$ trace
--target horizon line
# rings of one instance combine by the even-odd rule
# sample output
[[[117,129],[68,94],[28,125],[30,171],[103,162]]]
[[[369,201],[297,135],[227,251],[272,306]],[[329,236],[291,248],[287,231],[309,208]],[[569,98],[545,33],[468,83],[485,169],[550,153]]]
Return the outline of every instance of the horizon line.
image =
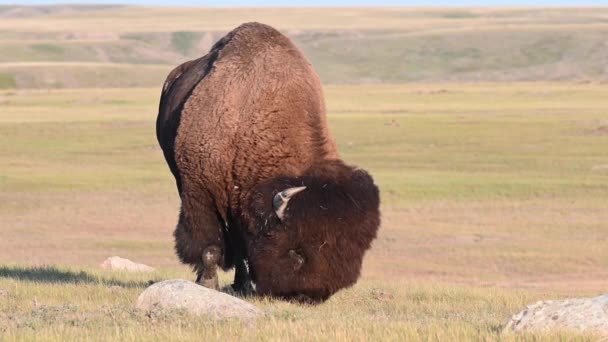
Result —
[[[491,5],[471,4],[456,4],[458,5],[445,4],[431,5],[433,4],[421,5],[395,5],[391,4],[385,5],[365,5],[361,4],[351,5],[344,5],[338,4],[324,5],[320,4],[312,5],[229,5],[231,6],[209,4],[203,5],[177,3],[175,4],[157,4],[153,3],[149,4],[134,3],[116,2],[83,3],[67,2],[43,3],[17,4],[19,3],[5,3],[0,1],[0,6],[32,7],[75,6],[83,7],[104,6],[146,7],[160,7],[173,8],[177,7],[204,8],[220,8],[224,9],[239,8],[331,8],[428,8],[432,9],[449,8],[465,8],[469,9],[474,8],[493,8],[497,9],[506,8],[510,9],[521,8],[594,8],[608,8],[608,3],[604,4],[576,3],[578,4],[509,4]]]

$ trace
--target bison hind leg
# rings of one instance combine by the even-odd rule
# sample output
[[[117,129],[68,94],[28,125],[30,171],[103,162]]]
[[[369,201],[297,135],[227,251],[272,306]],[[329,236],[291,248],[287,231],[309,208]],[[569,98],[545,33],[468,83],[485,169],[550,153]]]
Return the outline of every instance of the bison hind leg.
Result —
[[[217,227],[220,223],[212,220],[203,220],[206,222],[197,222],[194,224],[185,218],[182,210],[179,221],[174,233],[175,241],[175,251],[179,258],[183,263],[191,265],[197,274],[196,283],[212,289],[218,289],[219,285],[217,275],[218,266],[222,266],[223,249],[219,246],[223,245],[223,237],[213,233],[217,230],[221,235],[221,231],[217,228],[213,229],[206,229],[206,232],[194,231],[191,227],[195,227],[199,229],[210,227]]]
[[[205,287],[217,290],[219,289],[219,283],[217,273],[217,264],[220,259],[221,255],[221,251],[219,247],[215,246],[208,246],[203,252],[202,258],[202,262],[196,265],[195,269],[197,273],[196,283],[197,283]]]

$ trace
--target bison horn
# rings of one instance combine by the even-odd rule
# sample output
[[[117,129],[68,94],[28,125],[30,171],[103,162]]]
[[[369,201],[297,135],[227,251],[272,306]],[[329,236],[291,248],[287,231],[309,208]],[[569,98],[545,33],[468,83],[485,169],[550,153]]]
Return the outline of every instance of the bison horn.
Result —
[[[273,206],[278,218],[282,220],[284,216],[284,212],[291,197],[307,188],[303,186],[301,187],[292,187],[282,191],[276,194],[273,199]]]

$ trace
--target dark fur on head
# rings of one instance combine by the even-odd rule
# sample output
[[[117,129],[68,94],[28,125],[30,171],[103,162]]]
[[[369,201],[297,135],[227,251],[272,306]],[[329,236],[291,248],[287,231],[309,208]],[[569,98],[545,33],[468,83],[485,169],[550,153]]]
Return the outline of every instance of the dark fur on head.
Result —
[[[312,302],[322,302],[341,289],[353,285],[359,277],[364,254],[375,237],[380,223],[379,192],[370,175],[363,170],[350,167],[337,160],[316,163],[300,177],[289,177],[275,178],[260,184],[254,188],[246,216],[251,221],[248,242],[248,257],[258,294]],[[306,186],[305,190],[293,196],[289,202],[282,220],[277,217],[272,204],[273,196],[286,188]]]

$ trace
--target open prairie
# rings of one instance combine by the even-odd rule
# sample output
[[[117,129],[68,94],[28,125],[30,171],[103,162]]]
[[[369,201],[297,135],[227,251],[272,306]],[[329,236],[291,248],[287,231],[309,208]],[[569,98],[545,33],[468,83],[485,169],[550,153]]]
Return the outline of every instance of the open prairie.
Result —
[[[253,301],[273,313],[253,328],[233,323],[212,323],[185,317],[146,317],[129,309],[147,281],[178,277],[192,279],[194,275],[174,257],[171,238],[179,204],[172,178],[158,149],[153,128],[159,89],[14,90],[1,92],[0,137],[1,188],[0,288],[8,293],[0,299],[0,331],[8,338],[140,338],[173,339],[228,336],[253,339],[428,339],[495,338],[508,317],[526,304],[541,299],[598,294],[606,290],[608,271],[608,162],[606,151],[608,144],[608,90],[602,86],[567,83],[510,84],[430,84],[370,86],[327,86],[330,124],[345,160],[371,170],[382,190],[383,222],[380,234],[366,260],[361,282],[316,308],[269,300]],[[98,263],[114,254],[156,266],[161,270],[147,277],[99,272]],[[223,284],[229,284],[229,275],[223,276]],[[122,290],[109,290],[114,285],[122,286]]]
[[[0,8],[0,59],[0,152],[0,340],[296,340],[596,340],[594,335],[553,334],[500,335],[503,325],[513,313],[538,300],[607,293],[608,280],[608,88],[601,81],[607,71],[581,72],[607,50],[593,41],[608,33],[608,10],[371,9],[313,9],[199,10],[117,7]],[[321,306],[305,306],[269,299],[248,298],[269,315],[251,325],[236,321],[215,322],[182,314],[150,315],[133,309],[134,300],[150,282],[173,278],[195,279],[192,273],[175,258],[171,235],[177,219],[179,202],[174,183],[155,138],[155,120],[162,79],[172,66],[205,48],[201,41],[209,44],[232,26],[255,17],[286,29],[302,43],[324,79],[330,126],[345,160],[369,170],[382,190],[382,222],[379,236],[365,261],[362,278],[355,287],[340,292]],[[550,59],[523,59],[499,72],[506,78],[497,78],[481,60],[498,62],[507,47],[469,56],[476,69],[454,78],[453,55],[441,55],[441,48],[451,51],[450,34],[479,34],[480,41],[462,40],[483,50],[496,34],[507,36],[512,52],[530,56],[512,47],[536,43],[535,32],[544,32],[548,46],[537,50],[539,56],[551,55],[557,46],[567,51],[555,65]],[[114,254],[156,267],[156,273],[138,275],[101,271],[99,263]],[[411,84],[405,70],[390,71],[403,56],[399,49],[418,56],[411,69],[421,77]],[[366,55],[360,44],[384,39],[386,50]],[[348,42],[351,36],[350,58],[341,63],[334,42]],[[498,82],[527,71],[535,82]],[[435,50],[417,49],[410,39],[432,43]],[[571,37],[576,46],[563,45],[559,37]],[[576,48],[588,43],[593,53],[585,54]],[[221,286],[230,284],[230,274],[221,274]],[[431,63],[423,54],[443,56]],[[375,81],[376,68],[387,68]],[[429,40],[432,31],[444,38]],[[142,62],[141,50],[151,59]]]

